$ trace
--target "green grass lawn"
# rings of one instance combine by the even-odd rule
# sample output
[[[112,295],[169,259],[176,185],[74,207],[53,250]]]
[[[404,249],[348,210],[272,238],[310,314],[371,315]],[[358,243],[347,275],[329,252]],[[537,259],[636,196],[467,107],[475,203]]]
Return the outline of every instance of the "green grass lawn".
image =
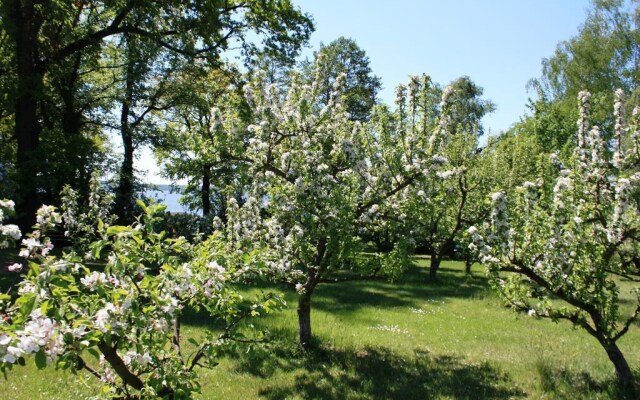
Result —
[[[464,276],[462,263],[444,262],[437,282],[428,282],[427,259],[417,259],[415,265],[400,282],[366,281],[344,282],[319,286],[313,298],[312,323],[316,341],[311,351],[302,354],[295,344],[297,329],[295,294],[287,293],[288,310],[262,320],[261,325],[271,331],[273,341],[261,350],[228,354],[214,370],[202,371],[202,399],[497,399],[520,398],[543,399],[615,399],[623,397],[615,389],[614,370],[605,353],[593,338],[567,324],[518,316],[503,306],[489,288],[478,267],[474,267],[474,277]],[[27,367],[14,369],[5,380],[0,377],[0,399],[74,399],[93,396],[100,387],[87,378],[48,370],[38,372],[30,361]],[[619,343],[632,367],[638,372],[640,365],[640,328],[636,324]],[[202,327],[191,317],[184,331],[186,335],[197,336]]]

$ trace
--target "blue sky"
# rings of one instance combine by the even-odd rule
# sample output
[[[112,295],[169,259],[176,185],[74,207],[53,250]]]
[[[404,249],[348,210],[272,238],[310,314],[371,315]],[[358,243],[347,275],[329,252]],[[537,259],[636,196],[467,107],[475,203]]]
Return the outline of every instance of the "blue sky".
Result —
[[[382,79],[383,87],[380,97],[382,101],[392,105],[396,85],[405,82],[410,74],[428,73],[437,83],[446,84],[465,74],[485,90],[485,98],[497,103],[497,111],[483,120],[487,132],[497,134],[516,122],[526,111],[527,98],[534,94],[527,92],[526,85],[530,79],[540,76],[542,59],[552,55],[558,43],[574,36],[585,19],[590,5],[590,0],[365,0],[293,0],[294,4],[315,17],[316,29],[311,38],[310,45],[303,54],[310,58],[321,42],[327,44],[341,36],[353,38],[369,57],[373,73]],[[150,150],[145,148],[135,167],[148,171],[144,180],[153,183],[169,183],[161,177]]]
[[[367,52],[373,73],[381,78],[384,88],[380,96],[383,101],[392,104],[394,97],[394,89],[397,84],[406,82],[408,75],[426,73],[439,83],[446,84],[465,74],[485,90],[485,97],[495,102],[498,108],[496,112],[485,118],[484,124],[494,135],[505,130],[526,112],[527,97],[534,95],[527,92],[526,85],[531,78],[540,76],[542,58],[551,56],[558,43],[575,35],[586,18],[590,4],[588,0],[398,0],[391,1],[372,0],[293,0],[294,4],[314,16],[316,30],[311,39],[311,48],[305,53],[310,55],[322,42],[326,44],[341,36],[352,38]]]

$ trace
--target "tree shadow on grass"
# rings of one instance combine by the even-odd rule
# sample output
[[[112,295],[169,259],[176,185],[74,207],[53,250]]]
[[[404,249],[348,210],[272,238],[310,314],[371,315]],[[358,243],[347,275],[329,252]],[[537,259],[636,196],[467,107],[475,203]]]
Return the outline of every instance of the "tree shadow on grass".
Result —
[[[636,378],[635,388],[624,388],[619,385],[615,377],[600,381],[593,378],[590,374],[585,371],[571,371],[564,368],[554,366],[552,360],[541,359],[536,362],[536,371],[540,379],[540,388],[554,399],[563,400],[567,400],[597,398],[609,398],[623,400],[636,400],[638,397],[637,391],[640,381]]]
[[[476,299],[490,295],[491,289],[486,279],[463,275],[457,270],[442,269],[436,282],[427,282],[428,270],[413,265],[400,282],[394,283],[378,280],[362,280],[332,283],[323,283],[317,288],[312,301],[312,307],[338,313],[351,313],[363,307],[420,307],[426,300],[441,301],[449,298]]]
[[[515,388],[508,375],[485,363],[470,363],[458,356],[436,355],[416,349],[412,357],[402,357],[383,347],[368,347],[357,350],[328,348],[316,345],[309,351],[302,352],[288,345],[274,343],[269,350],[254,352],[237,359],[237,370],[241,373],[247,373],[264,379],[265,385],[259,392],[260,396],[269,399],[281,399],[296,396],[306,399],[433,399],[443,397],[458,399],[503,399],[524,397],[525,393]],[[295,375],[293,384],[277,383],[272,377],[279,369]]]

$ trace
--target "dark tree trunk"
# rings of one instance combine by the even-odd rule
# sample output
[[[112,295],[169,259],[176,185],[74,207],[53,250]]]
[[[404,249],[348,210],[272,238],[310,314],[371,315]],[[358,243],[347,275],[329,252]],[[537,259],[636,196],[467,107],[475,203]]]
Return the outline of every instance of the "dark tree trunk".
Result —
[[[611,343],[603,344],[609,358],[614,365],[619,383],[624,387],[629,389],[633,389],[633,374],[623,354],[615,342]]]
[[[57,188],[55,193],[59,193],[63,185],[69,184],[84,196],[88,196],[88,190],[91,173],[88,167],[89,151],[87,141],[81,134],[82,128],[84,124],[82,112],[78,109],[76,100],[77,88],[82,58],[80,53],[74,55],[73,64],[59,84],[59,92],[63,105],[61,119],[62,130],[65,136],[65,153],[68,154],[69,159],[65,160],[71,167],[66,175],[62,179],[61,187]]]
[[[16,164],[19,188],[17,209],[18,215],[18,222],[23,231],[28,231],[35,221],[35,212],[39,206],[38,202],[36,180],[39,170],[39,165],[36,161],[34,152],[38,149],[41,129],[40,123],[37,112],[37,103],[42,91],[43,75],[38,66],[37,35],[43,22],[36,11],[33,1],[14,0],[11,5],[10,15],[13,21],[10,33],[15,41],[16,47],[17,77],[17,92],[14,105],[15,109],[15,121],[14,130],[17,141],[17,155]]]
[[[326,255],[326,239],[321,239],[318,244],[315,260],[315,265],[320,266],[311,268],[307,272],[307,280],[303,286],[304,291],[299,295],[298,304],[299,344],[302,349],[306,350],[310,348],[312,335],[311,322],[311,298],[315,288],[321,279],[323,269],[322,266],[324,263]]]
[[[471,274],[471,268],[473,264],[473,260],[470,258],[466,258],[465,261],[465,273],[469,275]]]
[[[327,240],[323,238],[318,241],[314,263],[314,267],[309,268],[307,272],[307,280],[303,286],[304,291],[299,295],[298,304],[299,340],[299,345],[305,350],[309,348],[311,344],[312,333],[311,326],[311,297],[315,288],[320,281],[323,273],[326,267],[326,262],[330,257],[327,251]]]
[[[134,173],[133,168],[134,152],[133,137],[128,122],[125,122],[121,129],[121,135],[123,146],[123,158],[120,170],[119,184],[117,189],[115,203],[116,211],[121,219],[121,223],[129,223],[133,218],[134,194]],[[123,104],[123,116],[122,121],[126,120],[125,113],[126,109],[128,115],[128,107]]]
[[[208,216],[211,212],[211,165],[204,165],[202,173],[203,173],[201,192],[201,197],[203,217]]]
[[[227,211],[227,199],[226,199],[224,195],[220,196],[218,211],[218,216],[224,224],[226,224],[228,220]]]
[[[431,252],[430,267],[429,272],[429,276],[431,280],[435,280],[437,276],[437,272],[439,269],[441,261],[441,256],[435,248],[433,248]]]
[[[311,324],[311,294],[309,291],[299,295],[297,314],[298,312],[299,334],[299,342],[300,346],[304,349],[308,349],[310,347],[310,343],[312,335]]]
[[[116,211],[121,219],[121,223],[129,223],[133,218],[134,190],[134,174],[133,170],[134,152],[133,136],[128,122],[129,104],[125,101],[122,106],[121,123],[121,135],[123,147],[123,158],[120,170],[119,182],[116,194],[115,205]]]
[[[99,349],[104,356],[104,358],[126,385],[128,385],[140,391],[144,386],[144,384],[139,377],[131,372],[120,357],[116,349],[101,341],[98,345]]]
[[[134,217],[134,171],[133,167],[134,157],[134,132],[129,120],[134,94],[134,66],[132,61],[129,61],[126,72],[125,82],[125,96],[122,103],[120,121],[120,129],[123,147],[123,158],[120,170],[119,182],[118,187],[116,192],[115,205],[116,212],[120,219],[120,223],[126,224],[132,222]]]

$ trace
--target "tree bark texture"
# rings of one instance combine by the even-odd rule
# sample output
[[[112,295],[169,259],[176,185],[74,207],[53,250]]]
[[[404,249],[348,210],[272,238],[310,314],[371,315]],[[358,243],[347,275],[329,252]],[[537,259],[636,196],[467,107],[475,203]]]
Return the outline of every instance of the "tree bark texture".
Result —
[[[616,373],[619,383],[623,386],[631,389],[633,386],[633,374],[630,367],[623,354],[615,342],[607,344],[603,344],[609,358],[614,365]]]
[[[304,350],[309,348],[312,335],[311,324],[311,293],[305,292],[299,296],[297,314],[298,312],[299,334],[299,343]]]
[[[43,75],[38,65],[37,35],[42,24],[42,18],[38,15],[33,1],[27,0],[14,0],[11,5],[11,16],[14,23],[9,33],[15,41],[16,45],[17,79],[17,93],[14,104],[15,110],[15,121],[14,130],[17,141],[17,155],[16,164],[19,188],[17,209],[18,215],[18,223],[24,231],[28,231],[35,221],[35,212],[39,206],[35,178],[38,174],[35,152],[39,145],[41,126],[37,111],[38,107],[38,100],[42,95]]]
[[[125,96],[122,102],[120,120],[120,130],[123,148],[123,157],[120,172],[119,182],[115,200],[115,206],[121,222],[125,224],[133,221],[134,193],[134,171],[133,167],[134,157],[134,132],[129,120],[134,94],[134,66],[132,60],[128,60],[125,81]]]
[[[204,165],[202,173],[203,174],[201,192],[202,212],[204,217],[208,216],[211,212],[211,165]]]

